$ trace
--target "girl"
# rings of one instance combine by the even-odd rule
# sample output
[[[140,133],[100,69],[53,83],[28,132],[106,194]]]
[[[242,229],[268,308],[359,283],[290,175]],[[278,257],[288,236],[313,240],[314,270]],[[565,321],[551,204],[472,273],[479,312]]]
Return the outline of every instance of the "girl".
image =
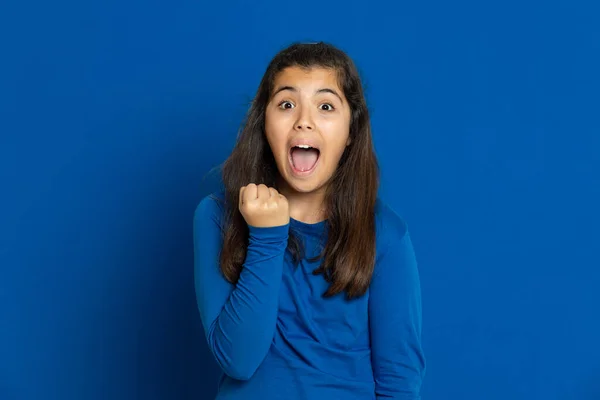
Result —
[[[421,343],[421,298],[419,276],[411,239],[405,221],[378,197],[378,166],[372,141],[369,115],[359,75],[353,61],[342,51],[326,43],[294,44],[277,54],[267,68],[232,153],[223,165],[223,189],[202,199],[194,213],[195,286],[199,311],[209,347],[223,373],[218,386],[217,400],[324,399],[419,399],[425,364]]]

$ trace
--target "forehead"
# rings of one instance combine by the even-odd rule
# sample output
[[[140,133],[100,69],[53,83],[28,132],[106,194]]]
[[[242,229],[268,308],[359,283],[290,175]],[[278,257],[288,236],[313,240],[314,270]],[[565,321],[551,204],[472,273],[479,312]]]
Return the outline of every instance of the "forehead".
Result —
[[[274,80],[274,88],[276,89],[278,86],[287,85],[296,87],[301,90],[304,88],[310,89],[314,87],[329,87],[341,90],[338,83],[338,75],[336,71],[332,69],[317,67],[310,68],[310,69],[295,66],[286,68],[277,74]]]

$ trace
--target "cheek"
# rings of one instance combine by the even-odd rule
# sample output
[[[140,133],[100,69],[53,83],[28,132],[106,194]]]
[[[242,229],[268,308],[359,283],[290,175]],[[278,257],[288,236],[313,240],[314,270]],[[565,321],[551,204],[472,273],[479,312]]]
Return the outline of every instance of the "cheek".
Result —
[[[347,118],[343,116],[336,115],[333,119],[331,115],[329,118],[323,118],[318,121],[318,126],[322,132],[329,132],[336,137],[347,136],[349,132],[349,122]]]
[[[349,135],[349,128],[347,124],[338,124],[334,127],[330,127],[333,129],[328,130],[328,142],[330,145],[332,151],[336,157],[341,157],[341,156],[345,150]]]
[[[265,135],[270,146],[272,151],[276,157],[281,155],[281,153],[286,150],[284,148],[286,143],[284,131],[285,131],[279,122],[268,118],[265,122]]]

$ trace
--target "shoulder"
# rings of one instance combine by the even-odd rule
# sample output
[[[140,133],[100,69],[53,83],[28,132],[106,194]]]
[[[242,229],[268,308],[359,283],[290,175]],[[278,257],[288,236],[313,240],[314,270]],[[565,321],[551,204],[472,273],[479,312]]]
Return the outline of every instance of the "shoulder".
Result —
[[[396,239],[402,239],[408,232],[408,226],[404,218],[388,203],[378,196],[375,206],[375,217],[377,234],[377,238],[379,242],[383,241],[384,242]]]
[[[409,235],[407,222],[391,205],[378,196],[375,207],[376,241],[376,253],[378,259],[385,255],[391,247],[399,245]]]
[[[202,198],[197,205],[194,211],[194,224],[198,226],[213,222],[220,226],[222,223],[225,210],[225,202],[226,198],[224,190],[212,192]]]

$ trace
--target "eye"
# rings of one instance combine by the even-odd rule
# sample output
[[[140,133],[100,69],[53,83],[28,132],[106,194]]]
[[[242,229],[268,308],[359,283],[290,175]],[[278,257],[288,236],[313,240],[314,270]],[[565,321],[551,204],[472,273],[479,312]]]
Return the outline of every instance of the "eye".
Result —
[[[283,101],[278,104],[279,109],[280,108],[285,109],[290,109],[294,107],[294,106],[291,102],[287,101]]]
[[[322,103],[321,107],[326,106],[324,107],[329,107],[323,110],[325,111],[333,111],[335,109],[331,104],[327,103],[323,104]],[[321,109],[323,109],[322,107]]]

